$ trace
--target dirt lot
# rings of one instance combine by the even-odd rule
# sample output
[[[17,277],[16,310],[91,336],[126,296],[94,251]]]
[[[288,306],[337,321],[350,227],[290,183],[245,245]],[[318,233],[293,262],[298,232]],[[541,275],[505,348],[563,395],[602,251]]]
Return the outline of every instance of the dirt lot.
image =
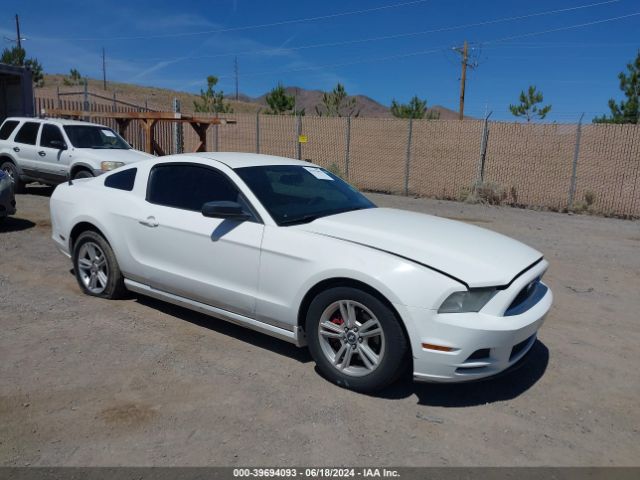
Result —
[[[555,293],[555,304],[527,363],[515,373],[490,381],[465,385],[413,384],[407,379],[376,396],[356,394],[331,385],[318,375],[307,352],[275,339],[143,297],[120,301],[99,300],[82,295],[70,271],[70,263],[56,251],[49,237],[48,188],[33,188],[18,197],[18,214],[0,228],[0,464],[5,465],[505,465],[639,465],[640,448],[640,222],[371,195],[379,205],[411,209],[462,220],[516,237],[543,251],[552,264],[546,278]]]

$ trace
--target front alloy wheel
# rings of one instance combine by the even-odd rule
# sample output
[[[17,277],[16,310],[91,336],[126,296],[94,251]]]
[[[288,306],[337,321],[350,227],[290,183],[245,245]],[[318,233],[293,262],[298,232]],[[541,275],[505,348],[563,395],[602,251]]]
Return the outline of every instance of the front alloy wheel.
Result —
[[[383,331],[377,317],[365,306],[361,303],[349,300],[342,300],[330,304],[325,310],[318,325],[318,330],[320,345],[325,356],[337,369],[347,375],[356,376],[363,376],[373,372],[380,364],[385,354],[385,339]]]
[[[334,287],[320,293],[311,303],[307,312],[305,327],[310,351],[321,373],[329,380],[341,386],[362,392],[370,392],[381,389],[395,381],[405,371],[409,358],[409,349],[407,339],[399,319],[390,305],[374,294],[353,287]]]

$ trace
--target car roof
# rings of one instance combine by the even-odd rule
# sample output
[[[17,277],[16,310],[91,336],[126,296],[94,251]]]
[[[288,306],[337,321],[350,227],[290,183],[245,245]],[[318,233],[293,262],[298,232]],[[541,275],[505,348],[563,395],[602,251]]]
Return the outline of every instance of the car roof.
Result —
[[[104,125],[95,123],[76,120],[43,117],[10,117],[5,120],[22,121],[29,121],[41,123],[45,122],[55,124],[60,126],[75,125],[85,125],[96,126],[106,128],[111,128]]]
[[[183,161],[190,157],[195,161],[196,159],[202,163],[210,163],[212,166],[216,162],[222,163],[233,169],[256,166],[273,165],[287,165],[314,166],[314,164],[306,161],[301,161],[279,156],[239,152],[200,152],[198,153],[192,153],[162,157],[162,161]]]

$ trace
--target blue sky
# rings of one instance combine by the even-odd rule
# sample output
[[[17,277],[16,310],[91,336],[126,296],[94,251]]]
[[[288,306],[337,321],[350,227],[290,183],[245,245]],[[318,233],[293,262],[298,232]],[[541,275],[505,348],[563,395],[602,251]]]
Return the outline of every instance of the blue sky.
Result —
[[[237,53],[240,72],[240,91],[252,96],[260,95],[278,83],[328,90],[342,81],[349,92],[367,95],[387,105],[394,98],[404,102],[416,93],[431,105],[438,104],[458,110],[460,62],[452,48],[468,39],[479,66],[468,74],[466,113],[481,117],[488,108],[496,119],[509,119],[508,104],[516,101],[520,90],[534,83],[554,107],[548,119],[563,122],[575,121],[583,111],[587,120],[606,111],[609,97],[620,98],[617,75],[640,49],[640,15],[574,28],[569,27],[640,13],[639,0],[484,0],[394,0],[254,1],[247,0],[173,1],[78,1],[4,0],[0,16],[0,35],[15,38],[14,13],[19,13],[26,51],[39,59],[48,73],[66,73],[71,67],[90,77],[101,78],[101,48],[106,48],[108,77],[113,80],[197,92],[209,74],[220,76],[220,88],[230,93],[234,90],[233,63]],[[553,14],[535,14],[566,9]]]

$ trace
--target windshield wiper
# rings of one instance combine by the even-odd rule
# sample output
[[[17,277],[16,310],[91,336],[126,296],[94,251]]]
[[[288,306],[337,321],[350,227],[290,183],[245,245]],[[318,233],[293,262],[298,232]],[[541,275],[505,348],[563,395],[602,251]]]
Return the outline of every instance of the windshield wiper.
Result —
[[[280,226],[299,224],[306,223],[310,223],[315,220],[322,217],[330,216],[348,212],[370,208],[371,207],[351,207],[334,211],[326,212],[320,212],[320,213],[304,215],[304,216],[291,219],[287,219],[280,222]]]
[[[309,223],[325,215],[319,214],[311,214],[300,217],[298,217],[291,219],[286,219],[281,221],[280,224],[281,226],[288,225],[300,224],[305,223]]]

